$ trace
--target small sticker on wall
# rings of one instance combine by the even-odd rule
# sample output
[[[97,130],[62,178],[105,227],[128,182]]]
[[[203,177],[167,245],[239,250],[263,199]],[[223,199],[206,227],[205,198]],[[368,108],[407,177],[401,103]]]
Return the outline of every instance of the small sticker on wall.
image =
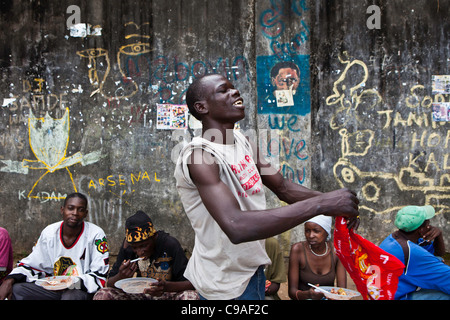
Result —
[[[294,103],[293,94],[292,90],[276,90],[275,93],[276,97],[276,101],[277,107],[283,107],[290,106],[294,106]]]
[[[70,35],[72,37],[78,37],[97,36],[101,36],[102,34],[102,29],[99,25],[93,26],[89,24],[85,23],[77,23],[79,24],[74,24],[69,27]]]
[[[450,75],[433,75],[432,78],[432,93],[435,94],[450,94]]]
[[[438,103],[433,103],[432,105],[432,109],[433,121],[441,122],[444,121],[450,121],[450,103],[446,102],[442,102]]]

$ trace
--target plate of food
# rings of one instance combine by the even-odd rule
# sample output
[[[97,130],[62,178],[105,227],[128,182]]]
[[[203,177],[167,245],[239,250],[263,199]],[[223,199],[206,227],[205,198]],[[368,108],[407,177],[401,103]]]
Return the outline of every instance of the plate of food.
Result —
[[[328,293],[324,293],[326,297],[327,298],[333,300],[351,300],[356,299],[362,295],[359,292],[345,288],[326,286],[321,286],[319,287],[327,292]]]
[[[155,279],[151,278],[140,277],[136,277],[134,278],[129,278],[120,280],[115,283],[115,287],[121,289],[127,293],[136,294],[143,293],[145,288],[147,288],[159,282]]]
[[[36,280],[36,285],[40,286],[48,290],[60,290],[69,289],[73,288],[75,284],[79,281],[79,278],[74,276],[50,276],[52,277],[48,277]]]

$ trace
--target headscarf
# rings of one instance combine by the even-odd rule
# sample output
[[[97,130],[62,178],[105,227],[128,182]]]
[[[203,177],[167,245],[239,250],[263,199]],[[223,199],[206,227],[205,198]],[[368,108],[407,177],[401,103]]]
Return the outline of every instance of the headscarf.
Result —
[[[305,222],[312,222],[317,224],[323,228],[327,233],[328,235],[327,240],[330,240],[331,236],[332,220],[332,216],[318,215],[307,221]]]

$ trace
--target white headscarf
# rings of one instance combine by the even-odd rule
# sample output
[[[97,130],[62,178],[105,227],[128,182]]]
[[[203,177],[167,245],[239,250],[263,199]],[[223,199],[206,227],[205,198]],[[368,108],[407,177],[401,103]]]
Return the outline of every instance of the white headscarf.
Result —
[[[318,215],[307,221],[305,222],[312,222],[317,224],[323,228],[327,233],[328,235],[327,240],[330,240],[331,236],[332,221],[332,217],[330,216]]]

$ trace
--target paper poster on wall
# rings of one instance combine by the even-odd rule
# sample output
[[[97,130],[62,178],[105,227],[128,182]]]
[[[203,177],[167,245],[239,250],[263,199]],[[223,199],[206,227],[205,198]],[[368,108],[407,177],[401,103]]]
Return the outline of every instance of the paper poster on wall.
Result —
[[[276,101],[277,107],[283,107],[290,106],[294,106],[293,90],[277,90],[275,91]]]
[[[450,121],[450,103],[446,102],[441,102],[439,103],[433,103],[432,105],[433,121],[441,122],[444,121]]]
[[[157,104],[157,129],[173,130],[174,129],[187,129],[188,125],[188,109],[186,105],[162,104]]]
[[[289,60],[280,60],[278,56],[261,56],[257,57],[257,81],[258,103],[257,112],[261,114],[287,114],[304,115],[309,114],[311,110],[310,101],[310,76],[309,55],[292,55]]]
[[[432,93],[435,94],[450,94],[450,75],[433,75],[432,78]]]

